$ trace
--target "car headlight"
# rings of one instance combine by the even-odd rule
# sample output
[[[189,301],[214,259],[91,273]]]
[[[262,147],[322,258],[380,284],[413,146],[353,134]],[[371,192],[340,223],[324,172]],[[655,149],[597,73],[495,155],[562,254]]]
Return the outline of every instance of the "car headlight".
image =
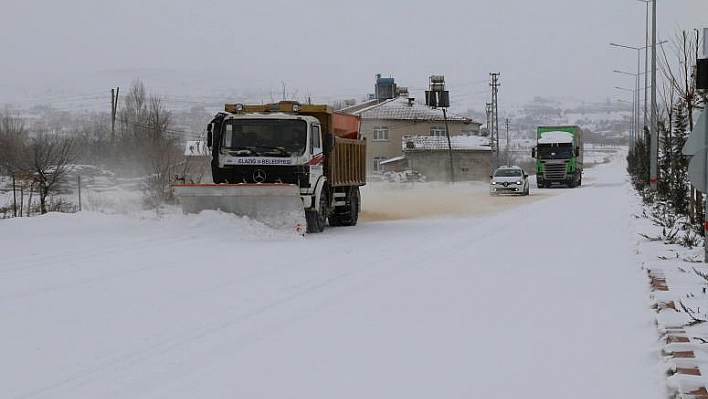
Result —
[[[494,180],[493,182],[492,180],[491,185],[496,185],[497,184]]]
[[[521,185],[524,183],[522,181],[518,181],[517,180],[516,185]]]

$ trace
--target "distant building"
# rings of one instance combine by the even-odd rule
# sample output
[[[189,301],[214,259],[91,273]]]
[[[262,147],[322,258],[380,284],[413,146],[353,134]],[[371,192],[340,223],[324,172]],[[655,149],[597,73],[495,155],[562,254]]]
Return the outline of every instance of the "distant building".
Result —
[[[450,153],[446,137],[416,136],[404,136],[402,148],[404,155],[401,159],[383,165],[394,170],[412,169],[424,175],[427,181],[450,181]],[[450,146],[452,150],[452,159],[455,181],[483,181],[488,179],[492,169],[492,153],[489,138],[478,136],[458,136],[450,136]]]
[[[438,109],[433,109],[415,101],[415,99],[408,96],[407,88],[397,86],[392,78],[383,78],[378,74],[375,89],[375,93],[369,101],[341,110],[362,116],[361,133],[367,141],[367,174],[374,174],[384,172],[382,162],[403,156],[402,145],[403,136],[415,135],[437,137],[445,137],[445,123],[442,111]],[[468,118],[448,113],[447,118],[451,136],[468,135],[475,136],[479,135],[481,123]]]

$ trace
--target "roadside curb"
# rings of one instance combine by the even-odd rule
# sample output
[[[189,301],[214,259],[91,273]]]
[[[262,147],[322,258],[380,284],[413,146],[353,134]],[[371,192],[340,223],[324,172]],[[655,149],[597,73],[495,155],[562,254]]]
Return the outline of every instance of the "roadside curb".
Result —
[[[693,293],[671,290],[664,267],[647,269],[651,292],[650,296],[652,300],[651,307],[656,313],[656,322],[661,338],[662,347],[661,354],[666,365],[667,384],[670,398],[685,399],[708,399],[708,381],[705,376],[708,370],[701,370],[701,365],[705,365],[708,360],[708,355],[705,341],[701,342],[702,338],[695,336],[692,327],[697,324],[696,317],[689,312],[683,301],[687,298],[692,298]]]

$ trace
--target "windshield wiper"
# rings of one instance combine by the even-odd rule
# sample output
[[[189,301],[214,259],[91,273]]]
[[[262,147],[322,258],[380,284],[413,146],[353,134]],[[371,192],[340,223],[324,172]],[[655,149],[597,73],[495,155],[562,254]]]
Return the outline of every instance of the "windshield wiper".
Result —
[[[229,148],[229,151],[231,155],[240,156],[247,156],[255,154],[255,153],[256,152],[249,148],[245,147],[237,147],[233,148]]]
[[[256,148],[267,150],[262,154],[273,156],[278,156],[285,157],[290,156],[290,154],[284,147],[278,146],[274,147],[270,146],[259,146]]]

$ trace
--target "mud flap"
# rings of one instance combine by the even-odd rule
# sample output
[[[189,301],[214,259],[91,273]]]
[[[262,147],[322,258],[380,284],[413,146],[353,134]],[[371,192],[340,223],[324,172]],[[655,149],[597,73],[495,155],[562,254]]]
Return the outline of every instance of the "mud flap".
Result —
[[[250,218],[277,229],[293,230],[297,233],[303,235],[306,230],[306,223],[305,214],[298,186],[290,184],[197,184],[173,185],[175,196],[179,199],[184,213],[198,213],[204,210],[218,210]]]

